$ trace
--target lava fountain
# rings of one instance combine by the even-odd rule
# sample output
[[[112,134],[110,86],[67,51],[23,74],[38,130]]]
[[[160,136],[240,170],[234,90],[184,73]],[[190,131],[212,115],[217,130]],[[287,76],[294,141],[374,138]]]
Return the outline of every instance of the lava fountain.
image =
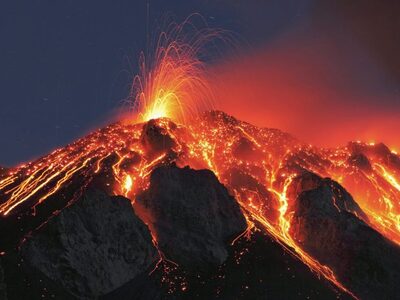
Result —
[[[34,213],[48,202],[57,201],[70,186],[78,182],[80,187],[70,201],[76,200],[84,188],[94,184],[100,185],[109,192],[128,197],[134,206],[136,195],[148,187],[150,174],[158,165],[174,163],[199,168],[210,168],[229,189],[239,203],[248,222],[250,234],[256,227],[274,238],[290,253],[299,259],[319,276],[323,276],[341,290],[355,297],[346,285],[341,283],[330,266],[323,265],[303,249],[292,235],[291,230],[292,205],[295,200],[288,192],[294,178],[304,169],[323,177],[330,177],[337,180],[354,195],[356,200],[369,218],[366,223],[392,241],[399,243],[400,239],[400,157],[385,147],[358,143],[335,149],[324,149],[305,144],[278,130],[259,128],[238,120],[221,112],[202,113],[213,108],[213,94],[207,82],[207,70],[201,57],[207,43],[214,38],[219,38],[221,32],[213,30],[197,30],[190,20],[180,24],[174,24],[161,34],[151,55],[142,54],[140,60],[140,74],[134,78],[130,98],[135,114],[129,118],[129,122],[118,122],[98,130],[83,138],[40,159],[8,170],[0,175],[0,214],[5,218],[27,212]],[[241,176],[238,181],[231,178],[236,174]],[[192,34],[188,34],[186,27],[192,28]]]
[[[130,101],[135,115],[134,119],[139,122],[144,122],[154,119],[167,117],[181,124],[185,124],[189,118],[196,116],[205,111],[213,108],[214,95],[207,80],[209,76],[203,60],[200,59],[207,45],[216,39],[223,39],[222,31],[206,28],[198,29],[192,20],[196,15],[192,15],[181,24],[171,23],[165,31],[161,32],[152,49],[147,55],[143,51],[140,56],[139,63],[139,74],[134,77],[130,97]]]

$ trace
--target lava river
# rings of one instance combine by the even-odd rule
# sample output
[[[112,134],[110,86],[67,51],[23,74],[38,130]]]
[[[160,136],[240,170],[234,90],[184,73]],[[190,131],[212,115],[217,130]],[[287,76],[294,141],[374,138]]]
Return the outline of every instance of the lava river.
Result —
[[[74,201],[85,188],[91,185],[100,185],[111,193],[128,197],[134,206],[136,195],[147,188],[149,175],[155,167],[165,164],[175,163],[179,166],[189,166],[196,169],[206,168],[213,171],[239,203],[248,223],[248,230],[242,235],[250,238],[253,230],[262,230],[274,238],[289,252],[301,260],[313,271],[329,280],[339,289],[352,295],[351,291],[339,281],[330,267],[322,264],[301,247],[291,229],[293,212],[292,207],[295,200],[289,192],[296,177],[306,170],[322,177],[331,177],[349,191],[365,214],[357,216],[394,243],[400,244],[400,157],[382,144],[367,144],[359,142],[350,142],[347,146],[330,149],[317,148],[299,141],[290,135],[275,129],[259,128],[238,120],[222,112],[212,111],[203,115],[184,125],[177,124],[166,118],[151,120],[145,123],[119,122],[94,132],[70,145],[58,149],[41,159],[0,172],[0,213],[4,219],[21,214],[40,215],[43,205],[57,200],[69,186],[79,182],[80,188],[66,201],[65,205]]]

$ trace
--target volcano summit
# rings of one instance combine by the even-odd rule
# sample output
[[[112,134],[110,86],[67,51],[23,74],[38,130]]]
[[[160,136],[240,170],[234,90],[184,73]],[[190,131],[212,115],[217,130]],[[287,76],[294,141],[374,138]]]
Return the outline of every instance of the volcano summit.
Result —
[[[11,299],[32,298],[85,298],[162,299],[197,298],[217,299],[248,298],[327,298],[394,299],[400,292],[398,285],[400,278],[400,157],[381,144],[350,143],[346,146],[333,149],[320,148],[305,144],[288,134],[276,129],[259,128],[219,111],[209,111],[182,125],[166,118],[154,119],[142,123],[118,122],[98,130],[75,142],[35,161],[10,169],[2,169],[0,174],[1,252],[2,273],[0,287],[4,296]]]

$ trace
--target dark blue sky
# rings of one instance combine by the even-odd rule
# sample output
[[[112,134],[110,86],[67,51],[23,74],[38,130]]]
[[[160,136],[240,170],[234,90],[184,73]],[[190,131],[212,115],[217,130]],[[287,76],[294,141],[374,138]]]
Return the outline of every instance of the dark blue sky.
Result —
[[[307,3],[294,4],[298,1],[271,1],[264,5],[255,4],[250,13],[243,11],[241,4],[228,5],[229,1],[190,1],[186,0],[150,1],[8,1],[0,5],[0,88],[1,95],[0,124],[1,145],[0,150],[0,165],[10,165],[40,156],[54,148],[65,144],[107,121],[128,93],[131,77],[136,71],[137,58],[146,45],[146,23],[151,24],[150,28],[168,12],[176,16],[176,20],[181,20],[194,12],[200,12],[212,26],[232,30],[240,34],[248,41],[255,44],[272,37],[305,10]],[[149,20],[147,20],[147,8],[149,4]]]
[[[8,166],[40,156],[55,148],[68,143],[110,120],[111,116],[121,105],[121,101],[127,96],[132,76],[136,72],[137,58],[146,45],[146,24],[150,23],[150,28],[168,12],[176,16],[176,20],[182,20],[191,13],[200,12],[212,27],[220,27],[238,33],[246,43],[238,46],[244,49],[267,43],[289,28],[315,20],[316,9],[324,12],[331,7],[317,7],[313,1],[282,0],[268,1],[245,0],[227,1],[152,0],[108,1],[43,1],[3,1],[0,5],[0,93],[1,100],[0,115],[0,165]],[[149,19],[147,19],[147,9],[149,5]]]

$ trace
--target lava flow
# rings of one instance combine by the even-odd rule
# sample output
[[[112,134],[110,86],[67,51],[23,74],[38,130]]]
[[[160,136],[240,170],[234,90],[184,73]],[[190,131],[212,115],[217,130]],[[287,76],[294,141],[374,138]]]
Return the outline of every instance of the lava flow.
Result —
[[[100,185],[112,193],[129,197],[134,207],[136,195],[147,188],[149,175],[157,166],[174,162],[179,166],[189,165],[193,168],[206,168],[212,170],[236,198],[248,221],[249,229],[262,230],[274,238],[289,252],[305,263],[311,270],[327,279],[340,289],[355,297],[347,287],[338,280],[331,267],[322,264],[298,244],[291,231],[292,207],[295,200],[288,191],[293,181],[302,171],[307,170],[322,177],[329,177],[336,180],[348,190],[367,216],[364,221],[381,234],[400,245],[400,157],[382,144],[368,144],[360,142],[351,142],[347,146],[334,149],[317,148],[299,141],[288,134],[275,129],[259,128],[217,111],[200,114],[201,110],[210,107],[211,92],[207,88],[203,66],[197,57],[199,44],[180,41],[181,29],[178,25],[172,35],[163,34],[158,44],[153,64],[147,67],[142,59],[142,76],[136,77],[134,97],[139,117],[121,121],[98,130],[83,138],[40,159],[0,173],[0,213],[4,218],[31,210],[32,214],[48,201],[56,201],[69,185],[79,182],[80,186]]]

